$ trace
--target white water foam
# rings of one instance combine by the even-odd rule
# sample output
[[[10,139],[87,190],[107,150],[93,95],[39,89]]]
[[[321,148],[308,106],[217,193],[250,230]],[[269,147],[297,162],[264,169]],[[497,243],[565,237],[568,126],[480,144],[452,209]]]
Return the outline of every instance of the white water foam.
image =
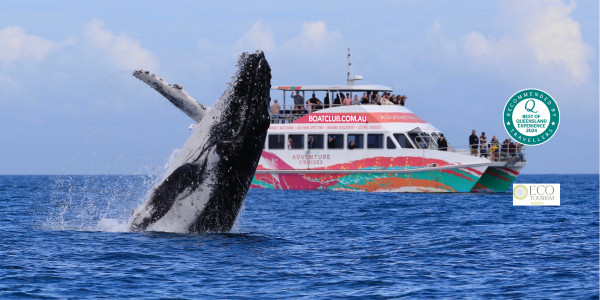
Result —
[[[51,230],[94,231],[121,232],[126,231],[132,210],[145,200],[144,196],[147,190],[158,182],[159,177],[155,174],[148,176],[57,176],[49,186],[51,196],[45,211],[40,212],[40,217],[46,218],[40,222],[42,229]]]
[[[121,220],[108,218],[101,218],[96,225],[95,229],[98,231],[111,232],[127,232],[129,231],[128,222],[122,222]]]

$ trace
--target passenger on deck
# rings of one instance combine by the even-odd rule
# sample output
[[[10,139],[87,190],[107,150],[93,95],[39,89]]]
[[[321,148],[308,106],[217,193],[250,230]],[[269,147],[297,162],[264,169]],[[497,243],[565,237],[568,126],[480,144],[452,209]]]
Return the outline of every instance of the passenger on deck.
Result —
[[[329,93],[327,93],[324,99],[324,107],[327,108],[331,107],[330,104],[330,102]]]
[[[288,149],[293,149],[293,142],[291,137],[289,137],[288,140]]]
[[[470,154],[474,156],[477,156],[478,154],[479,143],[479,139],[476,134],[476,130],[472,130],[472,134],[469,137]]]
[[[341,93],[338,93],[335,98],[333,104],[335,106],[340,106],[341,104],[341,97],[344,97],[339,94]]]
[[[307,113],[311,113],[313,110],[313,103],[309,100],[307,100],[306,103],[306,111]]]
[[[401,99],[399,103],[401,106],[405,106],[407,98],[408,97],[404,95],[400,97],[402,98]]]
[[[302,113],[301,108],[300,106],[295,106],[293,110],[292,109],[292,114],[294,115],[298,115]]]
[[[483,157],[488,157],[487,138],[485,135],[485,132],[482,132],[481,136],[479,137],[480,145],[480,156]]]
[[[516,142],[516,148],[517,156],[519,157],[519,161],[525,161],[524,157],[524,153],[522,151],[523,144]]]
[[[370,104],[376,104],[380,105],[380,96],[378,92],[376,92],[376,93],[372,95]]]
[[[354,95],[354,98],[352,102],[352,105],[359,105],[360,103],[359,98],[358,100],[358,95]]]
[[[346,95],[343,101],[343,105],[348,106],[352,104],[352,99],[350,98],[350,94],[348,93],[346,93]]]
[[[508,139],[509,149],[509,153],[510,157],[513,157],[517,155],[516,150],[516,144],[510,139]]]
[[[292,98],[294,99],[294,105],[297,106],[303,107],[304,103],[304,99],[299,93],[299,91],[296,91],[296,96],[295,94]]]
[[[314,110],[318,110],[323,109],[323,104],[318,98],[314,109]]]
[[[492,160],[497,161],[499,157],[500,145],[499,141],[494,134],[493,137],[491,141],[490,142],[490,152],[492,159]]]
[[[386,96],[386,104],[389,105],[394,105],[394,101],[393,103],[392,98],[389,93]]]
[[[348,149],[352,150],[353,149],[355,148],[355,144],[354,141],[350,141],[348,145]]]
[[[274,100],[274,104],[271,107],[271,114],[274,115],[274,116],[279,114],[281,109],[281,108],[277,100]]]
[[[274,122],[279,123],[279,116],[281,108],[277,100],[274,100],[274,102],[272,106],[271,107],[271,113],[273,121]]]
[[[507,138],[506,141],[505,139],[501,145],[500,152],[500,158],[506,158],[508,157],[509,149],[509,141]]]
[[[381,98],[380,103],[382,105],[386,105],[390,104],[387,98],[387,94],[385,92]]]
[[[316,105],[319,100],[318,97],[317,99],[315,93],[312,93],[312,96],[309,100],[311,104],[312,102],[313,106]]]
[[[480,145],[480,157],[484,157],[487,158],[488,156],[488,149],[486,144],[482,143]]]
[[[445,139],[444,134],[440,134],[440,137],[437,142],[438,144],[438,149],[441,151],[447,151],[448,147],[448,144],[446,138]]]
[[[489,145],[489,149],[490,159],[493,161],[497,161],[498,159],[498,154],[499,148],[498,144],[490,143]]]
[[[367,93],[363,93],[363,95],[360,102],[364,105],[365,104],[369,104],[369,99],[367,95]]]

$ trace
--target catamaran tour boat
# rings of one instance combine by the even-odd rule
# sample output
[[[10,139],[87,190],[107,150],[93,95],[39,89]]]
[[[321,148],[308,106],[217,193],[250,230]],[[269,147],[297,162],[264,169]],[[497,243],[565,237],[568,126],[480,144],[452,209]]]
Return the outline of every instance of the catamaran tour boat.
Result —
[[[305,97],[314,93],[326,94],[330,100],[334,94],[349,93],[351,98],[356,95],[392,92],[392,88],[375,85],[353,85],[350,81],[348,86],[276,86],[271,89],[283,91],[283,108],[279,114],[273,114],[264,149],[252,183],[253,188],[296,190],[321,190],[387,192],[505,192],[525,165],[521,152],[504,150],[491,159],[470,155],[468,148],[463,150],[450,146],[445,152],[438,148],[438,140],[442,132],[404,106],[398,105],[340,105],[309,112],[303,109],[286,109],[286,94],[298,92]]]

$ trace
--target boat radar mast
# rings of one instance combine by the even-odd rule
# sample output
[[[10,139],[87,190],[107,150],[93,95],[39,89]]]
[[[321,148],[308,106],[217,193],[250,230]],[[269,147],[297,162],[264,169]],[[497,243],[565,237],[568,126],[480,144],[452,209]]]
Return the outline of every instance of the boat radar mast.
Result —
[[[351,69],[350,48],[348,48],[347,61],[348,65],[347,78],[347,85],[351,86],[354,85],[354,81],[362,80],[364,78],[360,75],[356,75],[351,78]]]

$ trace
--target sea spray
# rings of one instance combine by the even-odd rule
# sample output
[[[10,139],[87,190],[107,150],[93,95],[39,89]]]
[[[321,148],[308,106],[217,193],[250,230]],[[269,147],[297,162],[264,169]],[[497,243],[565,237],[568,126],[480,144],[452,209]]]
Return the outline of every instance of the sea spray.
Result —
[[[93,176],[77,175],[75,176],[57,176],[47,185],[50,192],[49,204],[45,210],[38,213],[44,218],[42,222],[42,229],[55,230],[98,231],[124,231],[119,224],[126,224],[130,217],[132,209],[144,201],[144,195],[147,189],[156,183],[158,177],[154,175],[137,175],[123,176],[111,175]]]

